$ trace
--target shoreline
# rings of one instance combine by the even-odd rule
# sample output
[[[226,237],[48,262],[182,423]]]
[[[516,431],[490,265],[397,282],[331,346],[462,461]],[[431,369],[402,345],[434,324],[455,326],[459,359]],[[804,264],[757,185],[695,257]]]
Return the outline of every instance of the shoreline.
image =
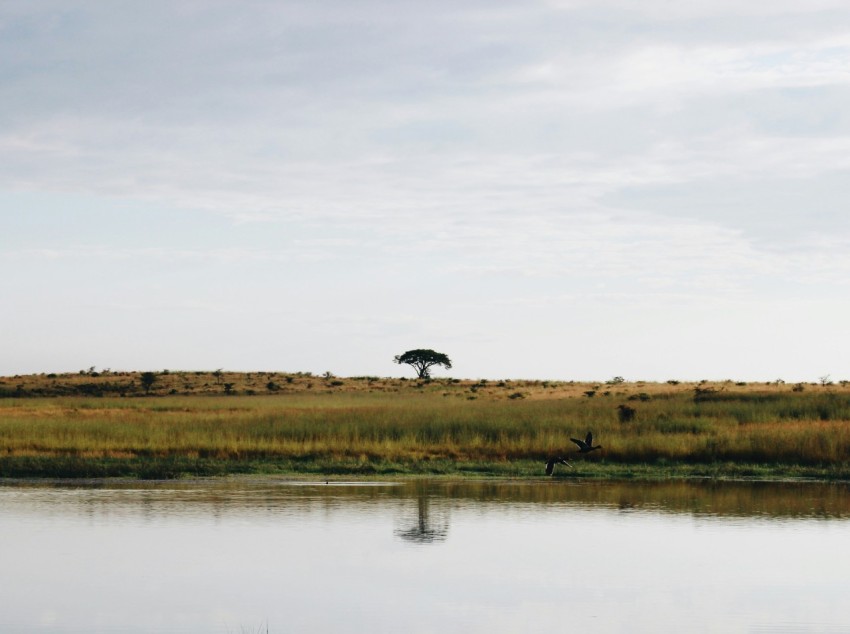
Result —
[[[550,477],[544,474],[543,464],[538,461],[524,460],[493,463],[439,460],[420,464],[405,464],[382,462],[334,462],[275,460],[228,460],[172,458],[92,459],[72,457],[0,457],[0,480],[61,481],[106,481],[119,479],[136,481],[169,480],[189,480],[198,478],[225,479],[233,477],[275,477],[329,480],[342,477],[355,480],[408,479],[451,479],[462,480],[501,479],[539,481],[655,481],[673,480],[850,482],[850,466],[826,466],[707,463],[653,464],[641,463],[631,464],[596,462],[574,464],[574,468],[563,467]]]

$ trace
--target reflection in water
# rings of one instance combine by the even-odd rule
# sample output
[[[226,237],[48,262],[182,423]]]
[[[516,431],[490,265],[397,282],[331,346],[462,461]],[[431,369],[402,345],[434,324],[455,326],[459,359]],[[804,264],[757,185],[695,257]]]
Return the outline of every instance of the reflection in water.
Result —
[[[846,483],[796,482],[703,481],[683,480],[655,482],[557,482],[545,483],[516,481],[457,483],[437,485],[432,489],[432,495],[454,499],[462,499],[493,503],[518,503],[548,505],[570,505],[615,508],[623,510],[645,510],[725,517],[767,517],[780,519],[820,517],[825,518],[850,518],[850,486]]]
[[[431,543],[445,540],[448,534],[448,512],[438,513],[435,518],[431,513],[430,502],[431,493],[423,483],[417,487],[416,504],[416,515],[415,520],[405,518],[405,528],[401,528],[394,531],[395,535],[406,541],[423,544]]]
[[[197,634],[256,631],[259,623],[268,623],[270,634],[313,631],[394,633],[403,621],[406,632],[498,633],[563,628],[564,614],[570,613],[570,629],[597,632],[651,632],[850,631],[850,611],[845,608],[850,566],[850,494],[848,484],[685,481],[645,483],[534,479],[509,481],[295,482],[272,478],[204,481],[52,484],[40,482],[0,484],[0,587],[3,592],[0,633],[106,633],[179,632]]]
[[[850,483],[693,480],[646,482],[520,480],[502,481],[489,480],[475,481],[412,480],[403,482],[359,482],[331,483],[246,478],[242,479],[147,482],[98,482],[49,483],[34,481],[0,481],[0,493],[9,502],[26,491],[28,500],[49,499],[50,508],[67,510],[70,506],[93,516],[100,510],[115,513],[139,513],[147,517],[188,514],[281,513],[342,507],[373,509],[384,506],[409,508],[415,502],[415,520],[411,519],[410,530],[424,534],[441,534],[451,505],[527,505],[545,507],[573,506],[725,517],[792,519],[797,518],[850,519]],[[434,518],[436,503],[439,516]]]

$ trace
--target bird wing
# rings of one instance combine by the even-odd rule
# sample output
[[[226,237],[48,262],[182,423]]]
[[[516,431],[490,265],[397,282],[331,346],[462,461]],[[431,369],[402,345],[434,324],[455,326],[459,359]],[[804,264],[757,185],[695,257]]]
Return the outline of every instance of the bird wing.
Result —
[[[584,446],[585,442],[579,439],[574,438],[570,438],[571,441],[573,442],[581,448]]]
[[[589,447],[592,446],[593,436],[591,431],[589,431],[586,437],[585,442]]]

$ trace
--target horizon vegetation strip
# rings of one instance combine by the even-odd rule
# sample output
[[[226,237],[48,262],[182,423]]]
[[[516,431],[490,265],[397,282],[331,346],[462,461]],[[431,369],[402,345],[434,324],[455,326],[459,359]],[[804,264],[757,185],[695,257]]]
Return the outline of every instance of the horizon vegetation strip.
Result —
[[[244,473],[524,475],[535,475],[540,461],[555,453],[573,457],[575,477],[640,477],[692,475],[847,477],[850,452],[850,394],[837,392],[725,393],[701,401],[690,391],[658,393],[644,401],[628,401],[635,411],[633,420],[621,422],[617,409],[625,400],[617,395],[577,398],[474,400],[447,398],[439,392],[397,393],[296,394],[284,396],[113,398],[79,397],[0,400],[0,477],[168,477]],[[570,437],[582,437],[590,429],[604,450],[578,457]]]

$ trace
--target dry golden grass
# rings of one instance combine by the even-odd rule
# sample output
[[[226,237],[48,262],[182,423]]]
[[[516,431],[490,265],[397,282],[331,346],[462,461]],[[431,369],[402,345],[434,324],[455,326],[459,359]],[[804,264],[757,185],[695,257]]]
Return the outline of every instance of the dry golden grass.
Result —
[[[0,470],[15,459],[134,460],[169,459],[233,462],[258,461],[273,464],[390,464],[420,471],[445,462],[483,465],[534,464],[554,453],[572,454],[576,448],[570,440],[592,430],[605,449],[577,459],[587,465],[706,464],[804,465],[827,469],[846,469],[850,450],[850,388],[846,385],[808,385],[709,383],[602,383],[448,380],[418,381],[371,377],[343,378],[274,373],[220,373],[173,372],[159,375],[150,396],[144,396],[138,373],[11,377],[0,380],[6,398],[0,398]],[[41,394],[73,394],[79,386],[98,396],[35,396]],[[634,409],[633,420],[620,420],[620,405]],[[9,384],[20,397],[9,397]]]

